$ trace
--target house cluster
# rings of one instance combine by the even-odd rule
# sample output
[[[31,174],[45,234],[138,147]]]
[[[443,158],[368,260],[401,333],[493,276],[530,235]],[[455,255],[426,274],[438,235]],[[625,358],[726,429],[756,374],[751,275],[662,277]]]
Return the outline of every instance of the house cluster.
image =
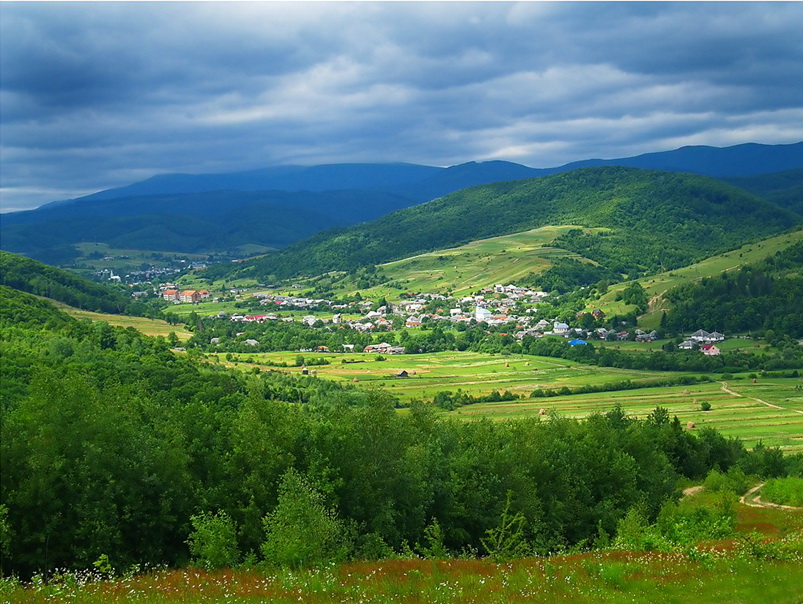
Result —
[[[258,292],[253,294],[256,298],[260,299],[260,303],[264,305],[272,303],[283,307],[303,309],[308,308],[318,307],[322,305],[332,306],[331,301],[324,299],[314,299],[303,297],[277,294],[273,294],[265,292]],[[340,308],[344,309],[348,307],[347,305],[341,305]]]
[[[705,355],[710,356],[715,356],[721,353],[719,348],[714,344],[724,341],[725,337],[722,333],[716,331],[710,333],[702,329],[695,332],[687,339],[677,346],[683,350],[692,350],[696,348]]]
[[[210,298],[211,294],[208,290],[204,289],[196,290],[191,289],[183,290],[178,289],[174,284],[165,284],[161,289],[161,294],[162,298],[175,304],[186,303],[196,303]]]

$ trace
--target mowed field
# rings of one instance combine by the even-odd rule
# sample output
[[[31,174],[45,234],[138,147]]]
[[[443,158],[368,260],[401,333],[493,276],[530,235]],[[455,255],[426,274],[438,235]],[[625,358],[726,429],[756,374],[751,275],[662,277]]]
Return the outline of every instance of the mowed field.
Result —
[[[274,368],[270,363],[286,363],[293,366],[299,354],[307,359],[324,357],[330,364],[308,366],[310,374],[343,382],[350,382],[372,387],[384,387],[390,389],[405,402],[414,399],[430,399],[441,390],[461,391],[473,395],[487,395],[494,390],[528,396],[536,388],[558,389],[565,386],[572,388],[590,384],[597,385],[629,379],[633,381],[659,379],[678,374],[605,368],[579,364],[557,358],[450,351],[436,353],[409,355],[386,355],[382,361],[375,360],[380,355],[363,353],[333,354],[287,352],[257,353],[241,353],[232,355],[238,362],[248,360],[252,361],[238,364],[246,369],[263,364],[265,368],[300,373],[301,367]],[[226,354],[219,354],[220,363],[226,364]],[[407,371],[408,377],[397,376],[401,371]]]
[[[478,404],[464,407],[451,413],[461,417],[478,418],[485,417],[493,419],[526,417],[538,415],[542,409],[573,417],[584,417],[596,412],[604,413],[618,403],[629,416],[644,418],[657,406],[664,407],[686,427],[692,422],[696,431],[705,426],[715,428],[727,436],[739,437],[749,449],[760,441],[767,446],[779,446],[787,452],[803,452],[803,391],[794,389],[802,383],[798,378],[759,379],[756,384],[746,378],[724,382],[719,381],[685,386],[662,387],[531,399],[508,402]],[[705,401],[711,405],[710,411],[702,411],[701,405]]]
[[[529,395],[538,388],[557,390],[563,387],[574,388],[586,385],[598,386],[628,380],[636,383],[683,375],[678,373],[627,370],[583,365],[559,359],[518,355],[494,355],[470,352],[445,352],[419,355],[394,355],[377,362],[375,354],[328,354],[302,353],[306,359],[323,357],[330,361],[330,365],[309,365],[310,375],[370,388],[383,388],[406,403],[412,399],[431,400],[438,391],[461,391],[476,396],[508,391],[524,398],[512,401],[469,405],[445,414],[467,420],[485,418],[493,420],[539,416],[543,410],[565,416],[582,418],[597,412],[605,413],[619,403],[628,415],[644,418],[657,406],[667,408],[671,416],[677,415],[684,427],[693,421],[696,430],[708,425],[728,436],[739,436],[749,448],[761,441],[768,446],[779,446],[789,452],[803,452],[803,390],[796,390],[803,382],[800,378],[759,378],[755,384],[748,377],[737,375],[727,382],[717,381],[686,386],[654,387],[595,393],[533,398]],[[263,370],[277,370],[300,374],[301,367],[280,368],[269,366],[268,362],[294,364],[299,353],[232,354],[240,369],[248,370],[261,364]],[[703,401],[712,404],[709,411],[701,411]],[[400,371],[406,371],[409,377],[397,377]],[[225,355],[219,355],[220,362],[226,365]]]

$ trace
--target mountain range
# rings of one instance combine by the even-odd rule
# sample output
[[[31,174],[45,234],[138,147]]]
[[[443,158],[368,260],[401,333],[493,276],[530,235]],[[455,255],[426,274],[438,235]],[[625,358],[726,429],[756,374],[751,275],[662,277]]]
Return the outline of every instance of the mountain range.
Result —
[[[256,170],[218,174],[163,174],[123,187],[103,191],[77,199],[54,202],[33,210],[4,214],[0,218],[1,247],[45,261],[63,260],[80,255],[71,246],[84,241],[101,242],[113,248],[184,252],[227,252],[236,256],[241,246],[260,246],[263,250],[280,249],[327,229],[362,223],[476,185],[546,176],[585,167],[616,165],[695,173],[726,179],[749,191],[799,214],[803,209],[803,142],[787,145],[747,144],[723,148],[699,146],[685,147],[676,150],[608,160],[590,159],[553,168],[537,169],[505,161],[471,162],[445,168],[402,163],[390,164],[337,164],[314,166],[280,166]]]

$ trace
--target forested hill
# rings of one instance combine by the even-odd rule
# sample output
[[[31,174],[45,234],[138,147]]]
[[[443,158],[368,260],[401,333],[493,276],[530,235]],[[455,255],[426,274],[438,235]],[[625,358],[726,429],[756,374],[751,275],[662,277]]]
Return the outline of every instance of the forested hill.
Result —
[[[803,240],[798,242],[759,263],[742,267],[737,271],[728,271],[716,276],[675,288],[666,293],[665,297],[671,304],[671,310],[667,312],[663,323],[666,328],[676,332],[690,331],[699,325],[715,326],[717,330],[727,333],[742,332],[754,332],[762,334],[771,343],[776,344],[778,340],[788,339],[790,345],[794,346],[797,339],[803,337],[803,313],[800,308],[803,297]]]
[[[83,309],[111,313],[121,313],[129,302],[128,298],[121,293],[101,284],[95,283],[70,272],[50,266],[29,258],[5,251],[0,251],[0,284],[26,292],[50,298]]]
[[[545,225],[574,224],[611,229],[600,235],[573,233],[560,239],[557,245],[577,252],[616,271],[631,274],[678,267],[751,240],[782,231],[801,221],[800,216],[721,181],[698,175],[615,166],[580,169],[544,177],[478,185],[414,207],[403,209],[362,225],[324,232],[289,247],[280,253],[247,263],[215,267],[216,276],[235,271],[264,279],[318,274],[333,270],[345,270],[407,257],[421,252],[463,244],[473,240],[526,230]]]
[[[727,178],[726,181],[757,195],[764,199],[803,215],[803,168],[756,176],[750,176]]]

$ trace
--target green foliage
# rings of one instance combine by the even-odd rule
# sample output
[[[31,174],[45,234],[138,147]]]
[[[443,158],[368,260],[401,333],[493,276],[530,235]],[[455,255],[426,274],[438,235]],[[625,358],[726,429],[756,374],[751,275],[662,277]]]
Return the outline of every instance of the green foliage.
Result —
[[[436,519],[433,519],[424,529],[424,535],[425,545],[420,548],[421,552],[425,557],[430,558],[441,559],[449,557],[449,552],[444,543],[444,536],[440,525]]]
[[[728,492],[732,494],[742,494],[747,491],[748,485],[747,478],[743,470],[737,466],[733,466],[725,473],[721,472],[715,468],[710,471],[706,477],[704,484],[705,490],[708,492],[719,493]]]
[[[187,541],[194,563],[208,569],[221,568],[235,565],[239,560],[239,555],[235,524],[231,518],[224,512],[219,511],[214,514],[207,512],[194,515],[190,518],[193,528]]]
[[[525,538],[526,519],[521,512],[511,513],[511,502],[512,492],[508,490],[505,506],[500,515],[498,525],[485,531],[486,535],[481,540],[482,545],[490,558],[496,562],[501,562],[525,555],[528,551],[528,544]]]
[[[767,480],[762,490],[762,498],[768,501],[784,505],[799,507],[803,507],[803,478],[795,477],[786,477],[784,478],[775,478]]]
[[[335,510],[326,506],[323,494],[306,478],[291,468],[284,476],[280,486],[278,503],[276,509],[265,517],[264,522],[266,538],[261,548],[265,560],[270,564],[295,568],[313,566],[344,559],[350,548],[344,523],[338,518]]]
[[[711,325],[724,332],[750,332],[764,334],[769,343],[776,344],[780,334],[797,338],[803,336],[803,315],[800,311],[799,300],[803,299],[803,242],[797,242],[767,260],[694,283],[690,283],[673,289],[664,295],[672,305],[672,310],[666,314],[666,329],[677,332],[698,329],[700,325]]]
[[[0,250],[0,284],[37,295],[51,298],[79,308],[94,311],[113,313],[121,313],[129,302],[127,298],[117,291],[68,272],[19,255]]]
[[[686,509],[671,501],[667,501],[662,507],[654,523],[649,522],[645,511],[641,505],[631,508],[618,524],[614,544],[614,548],[637,550],[651,549],[668,550],[689,546],[704,540],[725,538],[733,535],[736,516],[734,507],[735,495],[724,493],[715,509],[699,506]]]
[[[619,281],[622,276],[599,265],[570,258],[556,258],[550,268],[539,274],[521,280],[520,285],[536,286],[547,292],[556,291],[560,293],[566,293],[583,286],[589,286],[603,280]]]
[[[0,504],[0,577],[2,577],[6,559],[10,551],[12,539],[12,531],[8,519],[8,507],[4,504]]]

